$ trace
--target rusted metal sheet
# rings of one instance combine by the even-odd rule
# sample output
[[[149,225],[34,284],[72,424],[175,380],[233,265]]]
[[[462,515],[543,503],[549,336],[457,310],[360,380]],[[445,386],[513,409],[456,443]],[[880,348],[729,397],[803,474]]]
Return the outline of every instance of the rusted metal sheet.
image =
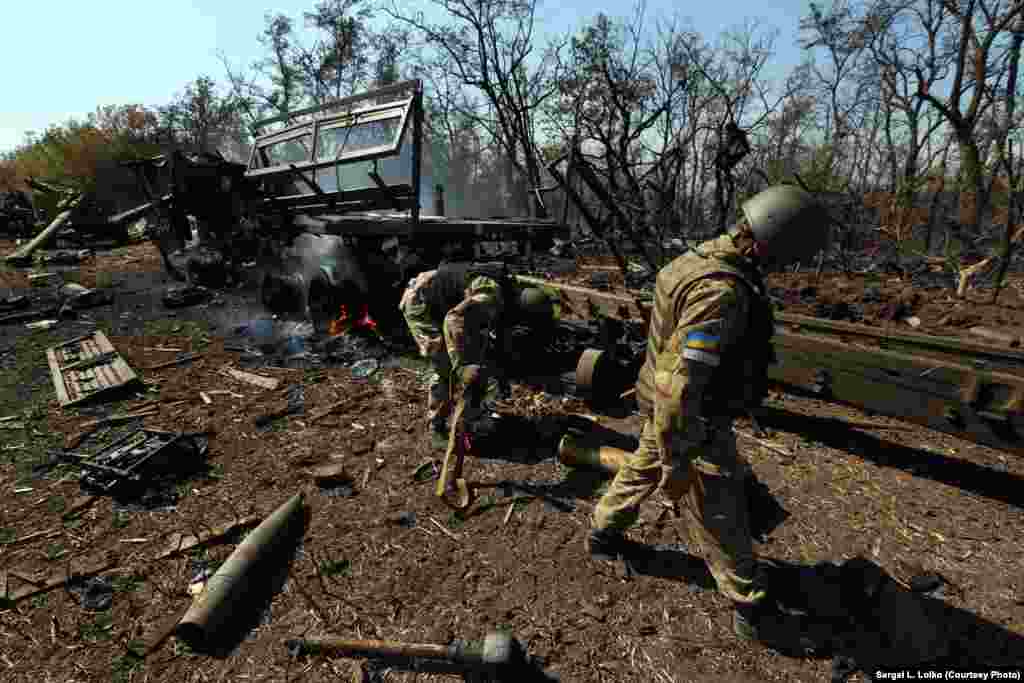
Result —
[[[137,375],[115,349],[103,332],[98,331],[67,341],[47,349],[47,357],[57,397],[62,407],[75,404],[136,380]]]
[[[568,227],[553,221],[540,219],[490,219],[482,220],[437,216],[422,216],[416,224],[416,234],[435,235],[455,234],[468,236],[472,235],[480,239],[513,240],[530,236],[534,233],[543,233],[562,238],[568,238]],[[381,214],[342,214],[297,218],[295,223],[313,234],[351,234],[363,236],[385,236],[404,235],[412,221],[407,215]]]

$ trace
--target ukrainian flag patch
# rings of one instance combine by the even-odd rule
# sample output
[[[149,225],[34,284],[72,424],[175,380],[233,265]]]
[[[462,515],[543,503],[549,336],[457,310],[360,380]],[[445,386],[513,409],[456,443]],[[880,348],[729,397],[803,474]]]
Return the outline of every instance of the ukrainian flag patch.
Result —
[[[720,338],[719,336],[700,331],[692,331],[686,334],[684,345],[686,349],[692,349],[714,354],[719,352],[720,348]]]

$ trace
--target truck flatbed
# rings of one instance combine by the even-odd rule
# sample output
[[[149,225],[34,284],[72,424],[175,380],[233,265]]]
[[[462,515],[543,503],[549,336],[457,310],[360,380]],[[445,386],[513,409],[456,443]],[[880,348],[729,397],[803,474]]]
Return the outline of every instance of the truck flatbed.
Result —
[[[452,234],[463,234],[469,237],[513,241],[542,233],[550,233],[554,236],[567,238],[568,227],[556,221],[526,218],[474,218],[421,215],[415,223],[408,213],[378,213],[374,212],[353,214],[322,214],[315,217],[307,216],[296,217],[294,225],[314,234],[348,235],[373,237]]]

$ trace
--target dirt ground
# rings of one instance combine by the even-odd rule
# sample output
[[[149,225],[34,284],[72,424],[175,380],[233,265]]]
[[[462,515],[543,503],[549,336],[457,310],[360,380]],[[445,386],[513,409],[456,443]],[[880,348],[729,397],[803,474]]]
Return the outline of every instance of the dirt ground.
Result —
[[[512,400],[502,403],[499,437],[466,467],[471,480],[528,482],[549,496],[524,498],[511,486],[486,491],[467,515],[456,515],[435,501],[429,463],[441,457],[423,440],[424,368],[407,348],[391,350],[377,372],[361,380],[348,367],[296,368],[243,358],[235,345],[239,327],[263,316],[247,287],[220,293],[208,304],[170,311],[159,300],[167,282],[152,244],[144,243],[100,254],[79,270],[81,284],[95,285],[97,272],[110,272],[115,301],[47,331],[28,332],[21,323],[0,326],[0,417],[17,415],[24,428],[0,430],[0,569],[33,579],[107,559],[113,601],[103,610],[90,610],[69,590],[57,588],[0,609],[0,681],[446,681],[450,675],[363,664],[362,678],[352,678],[355,659],[290,658],[283,641],[307,634],[443,643],[507,627],[564,682],[828,681],[830,659],[790,657],[734,639],[728,602],[717,594],[702,562],[687,553],[686,532],[652,500],[632,535],[662,553],[637,573],[588,561],[582,542],[604,480],[560,466],[554,453],[568,414],[594,414],[584,403],[514,383]],[[945,579],[941,599],[958,615],[960,650],[993,665],[1024,667],[1024,505],[1024,462],[1004,453],[905,423],[814,400],[773,392],[762,416],[774,449],[742,438],[739,445],[756,472],[791,516],[756,547],[764,556],[805,565],[864,555],[902,579],[930,570]],[[264,516],[300,490],[310,511],[309,522],[284,582],[234,649],[216,656],[196,653],[172,636],[144,659],[132,656],[189,605],[192,578],[224,561],[236,545],[224,542],[155,561],[173,533],[192,533],[250,514]],[[75,468],[45,467],[46,449],[59,446],[86,418],[156,400],[160,410],[144,426],[189,431],[213,429],[207,469],[166,489],[158,504],[131,505],[102,496],[77,516],[65,518],[81,494]],[[788,312],[815,314],[822,303],[857,302],[866,321],[910,330],[903,317],[918,316],[920,331],[966,336],[969,324],[1024,329],[1024,300],[1015,286],[1004,295],[1007,305],[983,306],[984,291],[961,303],[949,300],[949,290],[923,290],[914,302],[898,278],[790,275],[770,279]],[[136,393],[93,407],[61,409],[55,399],[44,350],[99,325],[145,382]],[[284,388],[301,385],[306,410],[259,429],[253,419],[282,404]],[[351,475],[349,485],[322,490],[311,481],[309,467],[339,459]],[[267,391],[217,374],[225,363],[280,380],[280,389]],[[192,363],[148,372],[145,368],[190,350],[204,354]],[[599,416],[599,421],[622,432],[638,432],[639,418]],[[3,285],[42,298],[17,271],[3,273]],[[345,398],[355,399],[337,414],[313,422],[314,411]],[[833,417],[881,425],[871,429],[836,429]],[[581,270],[567,279],[586,283],[589,271]],[[26,584],[9,573],[10,591]],[[908,310],[885,309],[902,301]]]

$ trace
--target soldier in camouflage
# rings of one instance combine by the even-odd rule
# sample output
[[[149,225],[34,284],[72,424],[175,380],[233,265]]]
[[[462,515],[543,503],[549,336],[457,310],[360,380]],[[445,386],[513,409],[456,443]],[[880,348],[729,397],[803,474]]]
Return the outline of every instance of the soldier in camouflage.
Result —
[[[646,358],[637,383],[637,400],[646,418],[638,449],[628,457],[595,510],[587,545],[592,558],[613,559],[629,552],[624,532],[637,520],[639,505],[659,488],[674,502],[681,502],[693,548],[702,552],[720,591],[735,604],[734,625],[739,637],[766,640],[783,628],[769,599],[752,548],[744,483],[749,466],[738,454],[730,423],[764,398],[767,366],[772,360],[773,317],[760,271],[767,266],[779,266],[810,257],[826,246],[830,222],[826,213],[807,193],[794,186],[781,185],[767,189],[741,206],[745,217],[729,233],[702,244],[668,264],[658,274]]]
[[[431,443],[436,448],[445,447],[456,429],[467,431],[483,414],[483,401],[489,377],[488,361],[502,357],[504,331],[513,320],[522,321],[531,318],[551,317],[554,308],[541,291],[531,288],[519,289],[507,275],[501,263],[447,263],[434,270],[423,272],[409,282],[399,306],[422,356],[430,361],[433,371],[428,390],[427,419],[431,428]],[[448,419],[455,414],[449,434]]]

